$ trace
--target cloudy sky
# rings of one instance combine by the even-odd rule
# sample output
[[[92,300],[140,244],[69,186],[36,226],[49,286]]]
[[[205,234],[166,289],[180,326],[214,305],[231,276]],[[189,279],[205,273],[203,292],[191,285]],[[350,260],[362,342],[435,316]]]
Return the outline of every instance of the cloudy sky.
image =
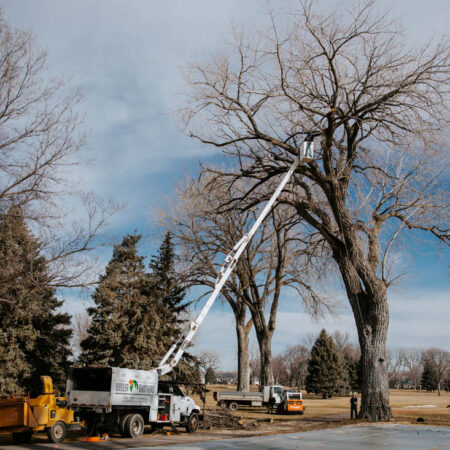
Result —
[[[263,0],[65,0],[0,0],[4,15],[11,25],[32,31],[40,45],[47,49],[49,54],[49,72],[70,77],[73,86],[79,86],[84,96],[80,109],[86,118],[84,127],[89,134],[88,155],[94,161],[82,174],[87,188],[126,205],[125,209],[112,220],[108,231],[118,236],[137,230],[147,237],[143,253],[152,253],[159,231],[152,224],[149,206],[173,192],[175,183],[186,173],[195,173],[200,162],[205,163],[218,157],[212,149],[203,147],[182,134],[174,122],[174,111],[181,105],[184,86],[181,70],[188,62],[206,59],[224,46],[232,23],[253,28],[267,27],[267,19],[264,13],[268,4]],[[391,323],[388,344],[393,347],[416,347],[437,346],[450,349],[450,312],[449,253],[421,249],[416,255],[400,255],[409,274],[402,283],[390,292]],[[341,303],[339,316],[313,323],[293,295],[287,292],[282,303],[273,344],[274,353],[282,352],[288,344],[300,343],[307,334],[321,329],[346,331],[356,337],[355,325],[342,293],[338,290],[333,294]],[[412,42],[424,42],[433,35],[450,29],[450,11],[447,0],[397,0],[395,14],[402,17],[407,38]],[[231,312],[223,305],[217,305],[206,319],[196,340],[197,349],[214,349],[221,354],[223,369],[234,369],[236,347]],[[72,311],[84,308],[89,300],[68,296],[66,307]],[[281,8],[296,5],[294,0],[272,0],[272,7]],[[321,1],[324,6],[336,4],[335,0]],[[380,1],[381,8],[391,4],[388,0]]]

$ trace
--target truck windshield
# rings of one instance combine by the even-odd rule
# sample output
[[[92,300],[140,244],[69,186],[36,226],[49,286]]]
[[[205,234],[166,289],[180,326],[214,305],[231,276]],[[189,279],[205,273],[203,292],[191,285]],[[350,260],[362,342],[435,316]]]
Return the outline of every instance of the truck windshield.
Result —
[[[179,396],[184,396],[184,394],[179,386],[180,385],[169,383],[171,382],[165,382],[163,381],[158,383],[158,392],[161,393],[171,394]]]
[[[276,394],[280,394],[280,396],[283,392],[283,387],[278,386],[274,386],[273,389],[273,393]]]
[[[73,383],[73,390],[84,391],[105,391],[109,392],[111,388],[111,381],[112,373],[111,368],[76,368],[72,370],[71,376]]]

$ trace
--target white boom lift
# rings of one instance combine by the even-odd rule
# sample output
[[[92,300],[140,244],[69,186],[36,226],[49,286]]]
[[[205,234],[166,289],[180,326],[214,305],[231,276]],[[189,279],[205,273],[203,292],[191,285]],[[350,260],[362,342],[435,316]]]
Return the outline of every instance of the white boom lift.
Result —
[[[73,368],[69,375],[66,388],[66,395],[68,406],[79,414],[92,430],[102,428],[108,432],[120,431],[123,436],[138,438],[143,434],[145,424],[150,424],[154,429],[171,424],[186,427],[186,431],[193,432],[197,430],[200,418],[200,409],[190,397],[183,395],[177,386],[162,386],[159,377],[170,372],[177,364],[190,343],[231,273],[244,249],[270,210],[294,172],[298,164],[313,159],[313,145],[311,137],[302,142],[301,154],[294,162],[280,184],[252,227],[233,248],[226,258],[213,292],[206,302],[196,320],[190,322],[178,341],[172,346],[156,369],[142,370],[114,367],[99,367]]]
[[[172,346],[161,361],[157,369],[159,375],[163,375],[170,372],[177,364],[190,344],[198,329],[202,323],[227,280],[232,272],[239,258],[264,219],[268,214],[297,167],[300,163],[311,161],[313,157],[313,138],[318,134],[309,134],[302,143],[300,156],[294,161],[278,187],[249,231],[237,243],[226,257],[213,291],[203,307],[200,313],[195,321],[190,321],[188,326],[177,341]],[[168,362],[169,358],[173,355],[172,359]]]

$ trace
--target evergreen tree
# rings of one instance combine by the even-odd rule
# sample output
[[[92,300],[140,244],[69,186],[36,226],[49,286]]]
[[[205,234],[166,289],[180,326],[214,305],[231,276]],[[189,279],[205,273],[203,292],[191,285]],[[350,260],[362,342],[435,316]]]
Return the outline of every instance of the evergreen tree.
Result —
[[[11,326],[5,329],[1,326],[0,331],[0,395],[24,392],[28,390],[25,386],[25,379],[29,378],[31,371],[30,365],[26,360],[25,354],[22,349],[17,335],[21,334],[23,330],[19,328],[14,330]]]
[[[165,351],[167,351],[179,337],[187,321],[187,310],[189,303],[184,301],[185,293],[185,288],[175,267],[176,257],[170,232],[166,232],[163,241],[156,255],[152,256],[149,266],[151,271],[150,276],[150,286],[153,293],[161,303],[166,314],[161,321],[161,332]],[[180,381],[189,382],[198,382],[200,375],[200,371],[197,359],[188,352],[185,352],[182,358],[170,376]]]
[[[150,274],[145,272],[144,257],[138,255],[137,245],[142,236],[133,234],[124,237],[122,243],[114,247],[113,255],[106,268],[105,274],[101,276],[93,297],[95,306],[87,309],[91,319],[87,337],[80,344],[82,351],[79,359],[80,363],[90,365],[106,365],[139,369],[148,369],[156,367],[179,334],[179,327],[183,322],[178,315],[186,308],[182,303],[184,292],[175,282],[175,273],[173,267],[173,251],[170,240],[170,236],[165,239],[157,257],[152,258],[151,266],[154,271]],[[192,357],[186,354],[171,374],[181,381],[197,382],[199,378],[199,370]]]
[[[328,336],[324,328],[320,333],[311,351],[311,357],[308,363],[308,375],[305,382],[307,392],[311,392],[317,394],[322,394],[324,398],[344,394],[348,388],[346,381],[346,376],[343,362],[339,352],[332,338]]]
[[[95,307],[88,308],[88,313],[91,317],[91,323],[88,332],[88,337],[81,342],[82,352],[80,356],[80,362],[87,364],[94,364],[116,366],[140,369],[149,369],[157,363],[164,350],[162,334],[163,326],[163,317],[168,314],[164,307],[155,296],[144,266],[143,257],[137,254],[137,245],[142,236],[133,234],[124,237],[121,244],[115,246],[112,258],[106,268],[105,274],[101,278],[93,296]]]
[[[215,384],[217,380],[216,373],[213,367],[209,367],[206,369],[205,376],[205,384]]]
[[[26,391],[35,394],[42,391],[40,375],[50,375],[53,379],[56,387],[63,389],[69,358],[71,354],[69,343],[72,332],[70,328],[70,314],[57,312],[64,302],[57,299],[54,288],[50,287],[50,282],[47,272],[47,263],[44,257],[40,254],[41,244],[29,231],[20,207],[13,206],[0,220],[0,365],[2,369],[0,376],[0,392],[7,393]]]
[[[184,303],[185,289],[181,282],[180,284],[179,276],[175,269],[175,254],[170,232],[167,232],[159,249],[157,254],[152,257],[150,263],[152,286],[157,296],[169,313],[165,321],[165,328],[164,333],[168,346],[174,340],[178,338],[181,328],[185,321],[182,315],[187,311],[188,303]]]
[[[347,353],[344,353],[343,358],[344,366],[346,371],[348,375],[348,387],[351,392],[361,392],[362,382],[362,371],[361,358],[357,358]]]
[[[422,388],[430,392],[435,391],[438,386],[438,378],[435,371],[432,363],[426,358],[424,362],[424,367],[421,380]]]

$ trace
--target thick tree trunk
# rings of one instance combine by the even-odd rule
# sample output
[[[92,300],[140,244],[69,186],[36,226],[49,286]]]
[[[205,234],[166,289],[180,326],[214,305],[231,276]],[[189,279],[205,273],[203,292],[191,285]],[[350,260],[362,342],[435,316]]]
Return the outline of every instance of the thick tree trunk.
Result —
[[[260,333],[260,336],[258,336],[258,340],[259,344],[261,361],[261,386],[268,386],[274,384],[273,367],[272,362],[271,345],[271,341],[272,335],[269,333]]]
[[[238,349],[238,372],[237,391],[249,391],[249,374],[250,376],[249,367],[249,337],[248,332],[244,324],[239,324],[237,321],[236,326]]]
[[[362,388],[361,407],[359,417],[373,421],[379,421],[388,420],[393,417],[390,405],[386,355],[386,341],[388,325],[388,321],[387,302],[385,308],[385,313],[374,315],[369,323],[365,323],[362,330],[358,330],[362,357]]]
[[[365,278],[366,291],[362,287],[361,280],[353,265],[349,263],[344,265],[341,260],[340,266],[349,299],[355,319],[361,351],[362,365],[362,386],[361,405],[359,417],[372,421],[379,421],[390,420],[392,416],[389,398],[389,389],[386,352],[386,344],[389,321],[389,316],[386,286],[374,276]]]

